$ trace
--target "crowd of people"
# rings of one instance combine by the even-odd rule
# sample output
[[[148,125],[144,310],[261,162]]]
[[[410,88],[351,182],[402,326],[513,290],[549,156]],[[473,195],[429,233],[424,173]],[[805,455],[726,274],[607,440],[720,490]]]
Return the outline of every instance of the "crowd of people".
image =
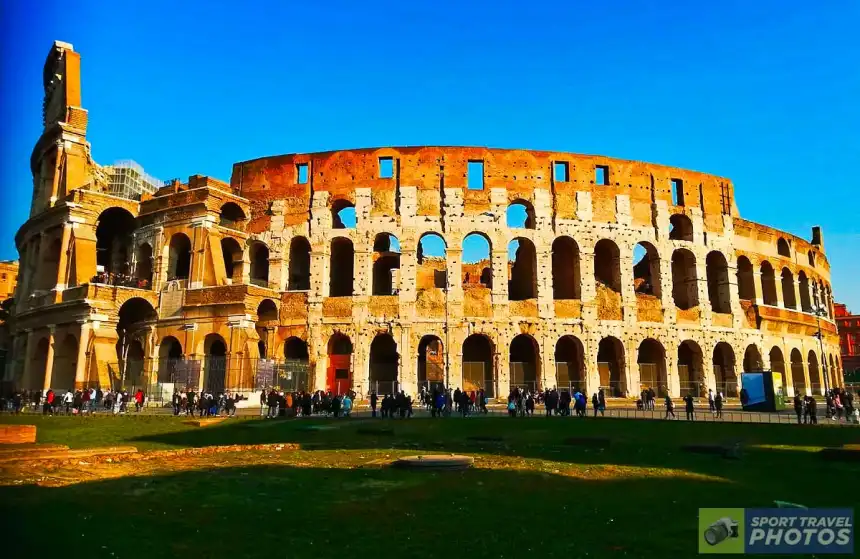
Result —
[[[150,289],[150,280],[143,278],[137,278],[124,273],[109,273],[101,272],[92,278],[91,283],[115,286],[131,287],[135,288],[146,289]]]
[[[825,417],[832,421],[840,421],[844,418],[847,423],[860,424],[860,411],[854,406],[854,395],[843,388],[836,388],[826,391],[824,398],[825,406]],[[817,404],[815,398],[810,395],[803,396],[795,395],[793,402],[794,411],[796,415],[798,424],[818,424]]]
[[[133,406],[136,412],[140,412],[146,402],[146,397],[142,390],[133,391],[123,390],[112,390],[104,391],[100,388],[93,387],[89,388],[56,392],[52,388],[46,391],[36,390],[16,390],[0,397],[0,410],[5,410],[17,415],[24,411],[40,412],[44,415],[81,415],[100,413],[126,414],[129,410],[129,406]]]
[[[334,394],[330,391],[324,391],[320,390],[312,392],[308,391],[286,392],[271,387],[268,391],[264,389],[260,392],[260,416],[268,418],[320,415],[327,417],[350,417],[353,409],[353,403],[356,398],[356,394],[353,390],[343,394]]]
[[[174,416],[184,415],[194,417],[196,411],[198,417],[235,416],[237,408],[236,404],[243,399],[243,395],[228,391],[220,392],[214,395],[212,391],[177,391],[172,394],[171,401]]]

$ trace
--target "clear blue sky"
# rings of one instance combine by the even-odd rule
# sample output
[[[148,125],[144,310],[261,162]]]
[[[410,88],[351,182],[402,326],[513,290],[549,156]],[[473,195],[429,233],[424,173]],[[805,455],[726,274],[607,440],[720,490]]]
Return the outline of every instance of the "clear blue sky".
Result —
[[[3,140],[0,144],[0,171],[5,197],[0,216],[0,258],[16,258],[13,235],[27,215],[31,191],[28,158],[40,131],[41,67],[53,39],[71,42],[83,57],[83,102],[90,112],[90,137],[97,162],[133,158],[162,180],[197,173],[229,179],[232,162],[273,154],[368,146],[437,144],[482,145],[595,153],[673,165],[733,178],[741,216],[809,238],[811,225],[823,226],[827,254],[832,262],[835,297],[860,313],[860,74],[859,3],[854,0],[724,2],[452,2],[157,2],[26,2],[6,1],[0,22]]]

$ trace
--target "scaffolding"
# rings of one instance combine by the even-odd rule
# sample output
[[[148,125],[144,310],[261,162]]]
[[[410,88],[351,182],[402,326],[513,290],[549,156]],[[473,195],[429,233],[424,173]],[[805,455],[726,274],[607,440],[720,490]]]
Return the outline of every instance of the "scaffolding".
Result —
[[[108,191],[111,195],[134,200],[140,200],[143,194],[151,194],[163,186],[164,182],[147,174],[139,164],[131,160],[123,160],[103,168],[108,178]]]

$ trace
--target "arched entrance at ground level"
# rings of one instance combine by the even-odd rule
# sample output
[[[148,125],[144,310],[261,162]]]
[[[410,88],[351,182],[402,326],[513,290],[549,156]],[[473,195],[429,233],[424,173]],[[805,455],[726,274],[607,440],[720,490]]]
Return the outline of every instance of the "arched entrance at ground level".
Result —
[[[145,381],[143,377],[144,369],[144,349],[143,342],[139,339],[135,339],[129,343],[124,364],[125,380],[124,384],[126,388],[141,388]]]
[[[116,353],[117,357],[116,365],[109,364],[110,381],[115,388],[127,388],[131,386],[131,382],[140,382],[143,369],[144,345],[148,331],[146,326],[157,319],[157,312],[147,300],[138,297],[134,297],[126,301],[120,308],[118,314]]]
[[[427,335],[422,338],[418,347],[417,366],[417,375],[419,387],[423,387],[429,391],[436,387],[444,387],[445,383],[445,356],[443,352],[443,345],[441,341],[437,336]]]
[[[678,368],[680,395],[685,396],[689,394],[695,397],[700,396],[701,389],[703,385],[703,359],[701,350],[697,343],[690,340],[686,340],[679,345],[678,354]]]
[[[763,370],[763,362],[760,351],[755,345],[751,344],[745,350],[743,362],[743,372],[754,372]]]
[[[337,333],[330,338],[327,349],[328,359],[328,363],[326,381],[326,389],[334,394],[338,395],[343,394],[352,388],[352,375],[351,356],[353,351],[353,347],[350,338],[345,335]]]
[[[801,394],[805,393],[806,383],[803,365],[803,357],[799,350],[795,348],[790,352],[791,374],[791,384],[793,388],[793,394]]]
[[[668,379],[667,375],[665,349],[659,342],[653,339],[646,339],[639,345],[637,360],[640,376],[640,391],[648,389],[653,389],[658,396],[665,396],[668,392]]]
[[[472,334],[464,341],[462,351],[463,388],[468,391],[484,389],[486,397],[491,398],[495,397],[494,368],[494,346],[490,339],[482,334]]]
[[[398,371],[399,357],[396,343],[390,334],[378,334],[374,339],[370,347],[369,371],[371,390],[375,390],[379,394],[393,394],[400,390],[398,382]]]
[[[159,345],[158,354],[158,383],[173,383],[178,385],[174,387],[180,389],[184,389],[186,381],[180,382],[178,373],[182,371],[179,364],[182,359],[182,347],[180,342],[175,337],[170,336],[163,338]]]
[[[274,384],[285,391],[291,392],[307,390],[309,386],[310,367],[309,360],[309,354],[307,342],[297,337],[289,337],[284,344],[284,362],[278,371]]]
[[[227,367],[227,347],[222,337],[216,334],[208,334],[204,340],[204,353],[205,357],[204,364],[203,390],[211,393],[216,396],[224,391],[226,387]]]
[[[75,379],[78,350],[78,343],[76,338],[72,335],[68,333],[59,344],[55,344],[54,360],[53,361],[51,387],[56,391],[73,391],[75,388]]]
[[[555,361],[556,385],[559,390],[564,390],[576,388],[585,389],[584,381],[585,375],[584,350],[581,341],[574,336],[569,335],[560,337],[555,348]]]
[[[810,350],[807,357],[807,366],[809,371],[810,383],[810,390],[806,393],[813,394],[820,394],[821,392],[822,380],[820,372],[818,357],[813,350]]]
[[[786,374],[785,364],[782,351],[777,347],[775,346],[770,350],[769,355],[771,366],[771,370],[774,374],[774,391],[778,393],[777,384],[782,388],[783,395],[786,395],[786,388],[788,385],[788,380]],[[780,379],[776,379],[776,374],[780,374]]]
[[[607,396],[620,397],[626,396],[627,390],[626,384],[624,350],[623,345],[617,338],[611,337],[606,337],[600,341],[599,346],[597,360],[600,382],[600,388],[605,390]]]
[[[36,343],[34,348],[32,348],[30,356],[30,376],[28,380],[28,388],[31,390],[41,390],[44,388],[47,359],[49,348],[49,342],[47,338],[42,338]]]
[[[536,341],[530,336],[526,334],[520,334],[513,339],[510,345],[509,359],[510,365],[510,385],[511,389],[516,387],[534,392],[539,388],[537,384],[540,377],[540,364],[539,353]]]
[[[735,369],[735,356],[732,348],[727,342],[719,342],[714,349],[712,362],[713,366],[715,381],[715,387],[717,392],[722,392],[725,397],[737,397],[739,394],[738,381]]]

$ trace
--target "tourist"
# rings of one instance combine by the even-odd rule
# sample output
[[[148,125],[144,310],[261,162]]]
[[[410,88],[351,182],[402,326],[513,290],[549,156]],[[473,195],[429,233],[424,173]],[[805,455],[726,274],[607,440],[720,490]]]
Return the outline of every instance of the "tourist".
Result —
[[[605,394],[602,388],[598,390],[598,409],[601,416],[603,416],[606,408]]]
[[[53,415],[54,391],[50,389],[45,394],[43,410],[43,415],[49,415],[47,414]]]
[[[650,410],[655,410],[656,397],[656,393],[653,387],[649,387],[648,390],[648,394],[649,400]]]
[[[62,398],[62,402],[64,407],[64,413],[68,416],[70,413],[73,401],[73,395],[71,391],[66,391]]]
[[[713,416],[717,415],[716,414],[716,410],[715,401],[713,390],[709,388],[708,391],[708,400],[709,410]]]
[[[344,417],[350,417],[351,415],[352,407],[353,403],[351,398],[350,398],[349,394],[346,394],[343,399],[342,406],[344,414]]]
[[[801,419],[803,414],[804,406],[804,402],[800,395],[797,392],[794,397],[793,404],[794,409],[797,419],[797,423],[801,425]]]
[[[674,403],[669,394],[667,394],[664,399],[664,404],[666,408],[665,419],[668,419],[671,414],[672,419],[676,419],[674,411]]]
[[[513,399],[509,399],[507,406],[508,413],[510,417],[515,417],[516,415],[516,409],[517,411],[516,405]]]
[[[808,422],[813,425],[817,424],[817,403],[813,396],[810,395],[806,397],[806,416],[808,416]]]
[[[687,395],[682,398],[685,403],[686,420],[691,421],[695,420],[694,413],[694,400],[692,395],[688,393]]]
[[[375,390],[372,390],[370,397],[370,403],[372,414],[372,418],[376,418],[377,414],[377,408],[378,398],[377,394]]]
[[[144,403],[144,394],[142,389],[138,389],[135,393],[134,397],[135,405],[135,409],[137,413],[139,413]]]
[[[716,416],[718,418],[722,418],[722,411],[724,400],[722,392],[718,391],[715,398],[715,402]]]

